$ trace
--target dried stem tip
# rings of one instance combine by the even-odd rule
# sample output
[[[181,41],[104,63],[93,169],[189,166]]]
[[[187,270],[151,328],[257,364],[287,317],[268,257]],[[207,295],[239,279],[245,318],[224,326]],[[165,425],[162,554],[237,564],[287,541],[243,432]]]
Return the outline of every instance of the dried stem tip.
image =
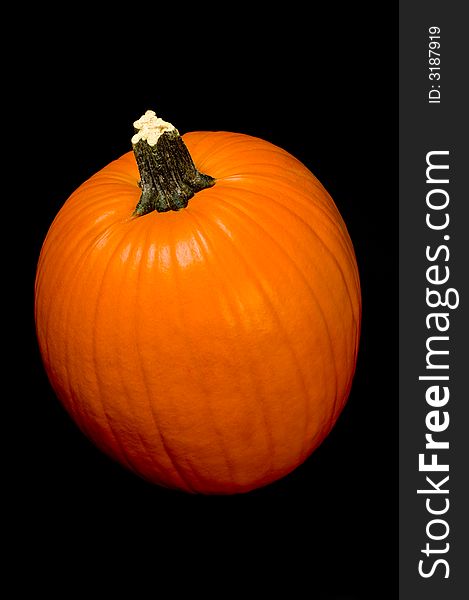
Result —
[[[147,110],[140,118],[133,123],[133,125],[136,131],[131,140],[133,145],[137,144],[141,140],[145,140],[151,146],[155,146],[159,138],[164,132],[175,131],[178,133],[175,127],[170,123],[156,116],[155,112],[151,110]]]

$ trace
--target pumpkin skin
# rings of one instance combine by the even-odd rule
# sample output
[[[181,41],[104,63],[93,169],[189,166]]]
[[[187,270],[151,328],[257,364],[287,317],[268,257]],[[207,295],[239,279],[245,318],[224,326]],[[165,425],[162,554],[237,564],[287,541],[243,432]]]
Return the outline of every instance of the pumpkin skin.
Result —
[[[111,163],[79,187],[59,211],[44,242],[37,269],[35,305],[37,336],[45,368],[56,394],[78,426],[104,452],[150,482],[188,492],[227,494],[249,491],[283,477],[301,464],[328,435],[348,398],[356,363],[361,317],[360,285],[354,250],[345,225],[330,196],[312,173],[289,153],[259,138],[224,132],[194,132],[182,136],[197,168],[217,179],[215,185],[196,194],[182,210],[131,216],[140,196],[138,168],[132,151]]]

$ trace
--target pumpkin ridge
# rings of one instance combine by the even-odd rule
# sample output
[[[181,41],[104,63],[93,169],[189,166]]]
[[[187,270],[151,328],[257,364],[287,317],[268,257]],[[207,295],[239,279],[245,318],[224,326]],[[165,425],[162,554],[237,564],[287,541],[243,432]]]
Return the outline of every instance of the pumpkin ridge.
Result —
[[[72,378],[68,360],[69,352],[69,336],[65,336],[64,346],[62,350],[62,362],[67,375],[65,384],[68,390],[69,401],[64,405],[76,421],[80,428],[89,438],[94,440],[95,438],[86,424],[86,420],[82,418],[85,413],[80,398],[80,390],[75,394],[71,384]],[[65,301],[63,294],[59,294],[62,302],[56,312],[65,324],[69,322],[70,305],[75,299],[75,294],[67,296],[68,302]],[[68,271],[70,274],[69,283],[72,287],[77,285],[78,277],[89,254],[80,255],[80,260],[76,263],[80,265],[78,269],[72,269]],[[46,333],[49,329],[49,324],[51,316],[51,310],[48,308],[45,329]],[[123,463],[135,473],[135,471],[124,457]],[[47,348],[49,333],[45,334],[45,343]],[[60,279],[61,270],[59,268],[58,273],[58,279]],[[112,431],[110,437],[114,437]],[[50,363],[50,356],[48,359]]]
[[[121,366],[118,370],[120,383],[120,388],[125,398],[128,411],[132,418],[129,422],[132,429],[135,433],[139,440],[144,454],[153,471],[157,473],[159,481],[163,480],[161,469],[155,460],[154,454],[149,445],[140,431],[138,425],[138,421],[132,396],[125,379],[124,374],[124,367],[122,359],[122,353],[117,352],[117,359]],[[117,299],[116,309],[116,313],[119,313],[119,302],[123,295],[123,291],[129,287],[125,285],[128,278],[128,268],[123,270],[119,289],[115,295]],[[143,260],[143,251],[141,251],[138,261],[133,260],[133,266],[140,270]],[[135,336],[137,335],[135,324],[135,319],[133,319]],[[131,319],[131,315],[127,315],[127,319]],[[135,297],[133,304],[135,310]]]
[[[146,454],[147,458],[153,469],[158,475],[159,481],[164,482],[164,476],[161,470],[165,467],[160,467],[155,459],[154,452],[151,448],[151,442],[147,443],[144,438],[140,433],[137,426],[136,430]],[[139,251],[139,258],[137,264],[134,259],[134,266],[137,270],[137,279],[136,290],[138,287],[138,282],[140,278],[140,274],[143,267],[145,254],[144,249],[146,247],[148,239],[148,228],[143,228],[146,233],[145,240],[138,246],[137,251]],[[123,376],[121,380],[122,387],[128,399],[128,405],[134,419],[134,423],[137,423],[136,414],[133,405],[132,395],[128,389]],[[138,339],[137,338],[136,315],[137,311],[137,294],[136,292],[132,303],[134,312],[133,316],[128,314],[128,318],[133,322],[134,340]],[[135,360],[140,371],[142,380],[144,375],[139,360]],[[173,464],[168,454],[168,463]],[[124,282],[128,274],[128,270],[123,278]],[[122,366],[122,359],[120,354],[119,359]],[[151,408],[149,405],[149,410],[151,413]],[[137,355],[139,354],[137,349]],[[158,435],[160,436],[158,429]]]
[[[60,282],[63,286],[67,280],[68,285],[73,286],[79,273],[84,266],[93,248],[91,244],[85,244],[85,247],[73,264],[73,268],[70,268],[71,264],[69,259],[77,254],[77,249],[80,248],[89,236],[88,232],[77,239],[73,239],[74,244],[71,244],[66,235],[62,245],[51,245],[48,260],[55,263],[55,277],[51,278],[47,286],[52,289]],[[51,308],[55,300],[55,294],[50,294],[47,303],[44,299],[43,309],[46,315],[44,324],[45,332],[49,330],[51,315]],[[39,267],[38,287],[38,291],[43,285],[41,269]],[[56,312],[64,312],[63,306]],[[63,273],[65,269],[65,282]],[[64,250],[61,246],[65,246]]]
[[[221,452],[225,462],[229,478],[232,483],[236,483],[235,471],[234,464],[231,459],[227,448],[216,422],[213,407],[208,394],[206,394],[205,384],[202,379],[199,383],[205,394],[205,399],[207,410],[209,414],[212,427],[216,435]],[[190,352],[194,357],[195,353],[193,347],[193,340],[191,339],[187,346]],[[192,218],[193,222],[197,222],[190,210],[185,213],[186,217]],[[209,262],[206,254],[204,264],[208,266]],[[184,328],[186,341],[188,340],[187,328]],[[178,278],[178,269],[175,269],[175,278]],[[176,256],[176,262],[180,270],[180,267]]]
[[[341,249],[353,268],[354,274],[354,281],[356,285],[355,270],[354,266],[356,261],[356,257],[352,247],[348,242],[347,238],[349,235],[347,230],[344,231],[338,227],[336,220],[337,220],[338,212],[337,208],[334,203],[334,211],[331,210],[327,211],[327,205],[319,200],[318,196],[314,196],[314,203],[311,196],[307,196],[301,188],[295,195],[304,197],[305,202],[298,202],[298,198],[295,198],[293,204],[287,206],[275,198],[276,203],[301,218],[295,207],[296,203],[312,215],[315,220],[314,210],[316,210],[324,217],[325,217],[332,227],[326,229],[336,243],[340,244]],[[236,182],[235,189],[242,189],[250,193],[261,194],[270,199],[274,199],[263,192],[256,192],[240,183]],[[290,186],[280,179],[277,183],[288,189]],[[263,176],[264,183],[269,183],[270,179],[268,176]],[[256,175],[256,179],[260,178],[261,176]],[[326,191],[322,188],[322,192]]]
[[[77,247],[79,242],[87,238],[90,234],[90,227],[81,232],[81,236],[77,241],[73,234],[78,228],[80,221],[87,222],[88,212],[82,211],[82,202],[72,207],[64,205],[51,226],[52,233],[54,233],[52,226],[57,219],[56,225],[60,228],[60,234],[52,235],[47,234],[41,253],[38,269],[39,275],[41,272],[40,266],[49,260],[49,254],[54,253],[60,257],[63,263],[66,255],[73,255],[76,248],[70,246],[69,236],[73,236]],[[93,210],[88,211],[90,216],[96,214],[96,198],[86,204]],[[64,213],[63,210],[65,207],[69,213],[65,217],[58,220]],[[112,223],[107,227],[117,225],[117,223]],[[98,208],[102,208],[101,201]],[[54,239],[59,236],[60,240]]]
[[[338,400],[338,377],[337,362],[334,350],[334,346],[328,324],[320,302],[313,288],[296,263],[278,242],[276,238],[268,233],[267,229],[263,225],[263,220],[259,222],[246,212],[239,206],[230,205],[235,209],[242,212],[245,217],[259,227],[263,232],[288,260],[303,281],[313,298],[325,328],[329,344],[331,358],[331,362],[334,366],[335,383],[334,387],[335,391],[335,396],[332,410],[332,414],[334,414]],[[288,231],[269,213],[270,220],[283,232]],[[325,287],[327,288],[327,281],[317,269],[313,262],[315,270],[324,282]],[[351,306],[351,315],[355,325],[356,324],[353,306]],[[274,202],[276,200],[268,196],[264,196]],[[348,288],[344,284],[349,300]],[[338,308],[336,312],[340,314],[341,311]],[[339,267],[339,272],[343,275]],[[287,209],[282,205],[283,208]]]
[[[103,380],[101,376],[101,366],[98,360],[98,349],[96,332],[95,330],[92,340],[91,349],[91,356],[94,366],[93,374],[95,375],[98,392],[96,396],[99,400],[102,410],[110,431],[119,449],[132,471],[138,473],[139,471],[133,460],[125,449],[125,446],[117,432],[112,425],[110,417],[108,413],[108,403],[105,399],[105,395],[102,392],[103,386]],[[97,289],[95,306],[92,320],[93,324],[97,323],[97,318],[102,300],[102,292],[106,278],[111,270],[116,256],[124,245],[129,236],[130,231],[124,231],[122,236],[113,249],[107,258],[107,263],[102,273],[100,282]],[[69,336],[67,336],[67,348]]]
[[[137,362],[139,366],[141,377],[145,391],[145,395],[149,410],[149,414],[152,420],[162,446],[167,458],[173,469],[172,478],[174,481],[174,474],[181,481],[184,488],[190,492],[195,491],[192,485],[181,471],[176,459],[166,440],[160,425],[160,420],[155,412],[154,406],[151,397],[146,371],[142,360],[138,359]],[[135,299],[135,309],[138,316],[138,312],[140,294],[139,291],[141,288],[140,282],[142,278],[142,272],[146,261],[141,259],[138,272],[138,278],[137,291]],[[141,345],[138,332],[137,319],[135,319],[135,346],[138,357],[141,357]],[[152,229],[151,225],[147,227],[145,243],[142,248],[147,247],[149,235]],[[146,254],[142,251],[142,256]]]
[[[315,185],[315,181],[311,177],[303,176],[307,183],[312,183],[316,193],[315,194],[307,193],[303,187],[295,191],[295,197],[289,199],[288,207],[296,207],[307,208],[310,212],[313,208],[321,214],[338,234],[337,239],[343,237],[344,232],[338,225],[336,221],[338,215],[338,211],[335,204],[331,205],[321,198],[325,191],[323,187],[319,185]],[[285,175],[282,176],[260,175],[256,173],[247,176],[250,180],[260,184],[260,180],[270,188],[275,190],[279,186],[290,191],[296,182]],[[243,185],[244,181],[236,181],[236,186],[252,193],[252,189],[249,186]]]
[[[205,407],[204,407],[207,414],[207,417],[211,424],[212,429],[215,433],[226,466],[227,472],[231,482],[235,483],[236,479],[234,475],[234,466],[229,456],[227,449],[216,422],[214,414],[213,407],[208,395],[204,393]],[[180,264],[175,250],[175,246],[174,242],[171,246],[174,262],[178,266],[173,271],[174,284],[177,290],[180,286],[179,279]],[[185,347],[185,351],[193,356],[196,354],[194,350],[193,342],[192,338],[189,338],[186,327],[184,327]],[[202,380],[198,384],[205,393],[205,384]],[[181,319],[183,323],[185,319],[184,312],[181,312]],[[185,217],[189,216],[189,211],[185,210]]]
[[[206,151],[204,156],[204,151],[200,149],[202,145],[202,148],[207,139],[213,136],[214,131],[206,131],[204,132],[198,132],[197,138],[195,141],[193,138],[193,132],[186,133],[182,135],[182,137],[191,154],[191,155],[196,154],[198,155],[198,160],[204,160],[201,158],[210,154],[211,150]],[[196,163],[195,157],[193,156],[194,163]],[[198,152],[202,152],[201,156]]]
[[[238,255],[250,274],[252,283],[256,284],[266,304],[269,308],[274,320],[282,333],[283,337],[292,357],[295,367],[298,380],[303,391],[305,413],[308,417],[305,420],[305,429],[310,421],[311,413],[309,409],[309,404],[308,400],[309,396],[307,387],[299,360],[294,349],[289,336],[284,327],[262,283],[253,271],[248,261],[245,257],[240,248],[230,240],[234,251]],[[225,201],[224,197],[219,197],[219,201],[228,208],[228,212],[232,212],[240,213],[245,216],[263,233],[266,231],[255,220],[237,207]],[[307,442],[306,436],[303,436],[303,446],[301,454],[304,458],[305,452],[305,445]]]
[[[63,285],[68,285],[69,288],[74,289],[77,284],[78,277],[85,265],[90,252],[77,253],[76,250],[82,242],[88,236],[84,235],[72,245],[68,243],[69,252],[59,252],[61,246],[56,247],[52,246],[52,254],[49,258],[51,261],[58,253],[58,259],[56,263],[55,277],[49,283],[49,287],[55,287],[59,282]],[[79,406],[80,402],[78,396],[71,393],[70,376],[68,375],[66,379],[71,400],[68,409],[77,419],[80,423],[80,427],[91,437],[88,429],[83,422],[82,415],[82,411]],[[67,324],[71,305],[74,299],[75,294],[72,294],[67,297],[62,294],[58,294],[61,301],[60,305],[56,305],[56,314]],[[47,303],[45,298],[43,308],[45,315],[44,330],[45,334],[46,348],[49,346],[48,341],[52,315],[52,305],[56,302],[54,294],[50,294]],[[63,362],[68,374],[68,354],[67,349],[69,340],[67,336],[65,340],[65,345],[63,349]],[[68,260],[69,256],[74,256],[78,253],[78,258],[73,264],[73,268],[67,269],[71,265]],[[63,274],[65,268],[65,277]]]
[[[335,256],[330,250],[328,246],[310,224],[295,212],[296,216],[318,240],[321,245],[329,255],[337,268],[349,301],[351,318],[356,329],[357,323],[357,319],[354,306],[346,279],[345,279],[343,271],[338,262]],[[329,289],[326,278],[323,275],[315,266],[315,270],[323,281],[326,288]],[[285,206],[272,197],[264,195],[274,203],[287,210]],[[331,338],[329,328],[327,328],[331,350],[331,354],[335,356],[333,351],[334,345]],[[327,320],[318,301],[318,305],[321,313],[322,320],[327,324]],[[275,222],[279,229],[283,230],[281,224],[269,214],[272,222]],[[335,412],[338,398],[336,392],[335,400],[333,406],[333,415]],[[346,321],[342,321],[344,331],[347,331]],[[342,316],[342,312],[337,306],[337,313]],[[337,369],[335,369],[336,377],[336,391],[337,389]],[[308,282],[307,284],[310,290],[314,295],[314,293]],[[297,268],[297,271],[302,275],[301,270]],[[334,359],[334,365],[337,366],[337,361]],[[306,283],[308,281],[302,276]],[[333,294],[329,294],[330,299]],[[276,242],[275,238],[271,238]]]
[[[218,158],[225,153],[226,149],[233,145],[246,144],[246,136],[242,134],[222,131],[222,130],[209,132],[210,135],[204,136],[203,140],[197,140],[198,146],[202,145],[207,156],[213,157],[215,154]],[[192,142],[194,134],[198,136],[199,132],[190,132],[183,135],[183,139],[188,141],[188,149],[192,148]],[[257,148],[259,139],[251,135],[251,143],[255,143]],[[201,152],[200,146],[197,153]],[[209,142],[208,148],[206,146],[207,142]]]
[[[304,219],[302,215],[295,211],[290,209],[284,204],[278,201],[276,197],[268,195],[262,192],[244,189],[244,192],[262,196],[279,207],[283,210],[288,212],[295,216],[311,233],[315,237],[334,263],[339,273],[346,291],[350,306],[352,318],[355,326],[356,326],[358,322],[355,308],[350,291],[349,285],[345,277],[342,269],[336,257],[329,247],[324,241],[317,231]],[[284,231],[281,223],[279,223],[269,212],[269,217],[281,231]],[[327,281],[319,271],[318,272],[324,281],[324,285],[328,288]],[[350,262],[349,266],[353,269],[355,264]],[[344,329],[346,327],[344,321]],[[342,311],[338,310],[339,314]]]
[[[286,257],[308,289],[321,317],[329,344],[329,352],[334,366],[335,382],[334,388],[335,392],[335,397],[334,406],[337,401],[338,387],[338,380],[336,359],[333,347],[332,339],[328,325],[320,303],[313,289],[301,271],[291,257],[282,247],[273,236],[272,237],[262,225],[243,209],[230,203],[226,203],[224,198],[220,198],[221,202],[227,205],[231,212],[236,211],[252,223],[267,237],[280,252],[280,254]],[[302,383],[307,396],[307,388],[303,375],[301,375]],[[295,363],[298,369],[300,368],[297,357],[295,355]],[[288,337],[285,332],[285,336],[288,342]],[[291,347],[291,342],[287,344]],[[306,414],[310,414],[308,410]],[[279,323],[281,321],[277,319]]]
[[[196,156],[194,158],[195,162],[203,163],[208,159],[211,164],[202,166],[212,171],[214,175],[217,179],[225,177],[217,175],[216,171],[224,166],[228,159],[234,159],[242,153],[255,153],[259,151],[268,151],[272,154],[277,154],[291,163],[287,168],[284,164],[280,165],[280,160],[278,165],[289,170],[294,169],[297,165],[301,165],[305,169],[304,165],[290,154],[281,148],[272,143],[253,136],[247,136],[243,134],[232,134],[221,131],[211,132],[213,138],[210,145],[202,151],[191,146],[191,134],[185,134],[182,138],[187,139],[189,149],[193,149]],[[266,167],[272,167],[272,163],[267,160],[257,163]],[[244,158],[240,161],[247,166],[255,163],[252,160],[248,161]],[[217,142],[214,136],[219,137],[220,141]],[[230,139],[223,139],[228,135]],[[237,174],[229,174],[232,176]]]
[[[75,255],[78,248],[84,247],[82,255],[78,258],[74,264],[74,269],[72,269],[71,281],[73,281],[77,265],[81,267],[85,262],[93,248],[96,238],[90,242],[83,244],[89,237],[89,232],[85,232],[79,239],[74,238],[72,245],[66,236],[62,245],[58,244],[54,246],[53,244],[49,246],[49,251],[44,258],[55,263],[55,277],[50,280],[49,285],[53,287],[62,280],[62,271],[70,265],[69,258]],[[50,307],[55,299],[51,294],[49,300],[46,312],[50,315]],[[40,272],[37,282],[39,291],[42,286],[42,273]],[[101,237],[105,234],[102,232]]]
[[[221,285],[219,276],[215,273],[215,269],[219,270],[221,273],[225,273],[225,266],[221,262],[218,253],[213,250],[213,245],[208,235],[203,232],[208,224],[217,232],[222,231],[224,236],[230,245],[230,239],[217,223],[212,223],[206,219],[202,227],[199,218],[195,216],[193,210],[189,215],[196,224],[196,228],[195,232],[205,247],[212,249],[212,251],[206,253],[206,264],[210,264],[210,271],[219,291],[223,289],[224,298],[232,316],[237,323],[236,329],[241,331],[245,329],[240,318],[239,312],[233,305],[230,296],[228,292],[225,284]],[[270,464],[267,471],[272,471],[274,462],[275,452],[272,436],[270,419],[268,419],[265,398],[259,400],[256,395],[256,399],[264,425],[264,432],[269,452]],[[254,388],[256,378],[253,376],[252,363],[249,359],[244,362],[249,370],[250,376]],[[239,356],[244,353],[245,357],[249,353],[249,349],[245,349],[242,354],[237,347],[237,355]],[[236,483],[235,478],[232,483]]]

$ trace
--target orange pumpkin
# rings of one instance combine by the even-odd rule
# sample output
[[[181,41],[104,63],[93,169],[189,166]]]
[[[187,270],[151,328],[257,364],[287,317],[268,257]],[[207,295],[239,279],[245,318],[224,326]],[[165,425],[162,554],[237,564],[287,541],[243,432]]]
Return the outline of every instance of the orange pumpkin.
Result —
[[[348,398],[356,363],[361,314],[360,286],[354,250],[345,225],[330,196],[309,170],[286,151],[258,138],[228,132],[195,132],[179,137],[176,130],[161,126],[154,138],[136,135],[133,150],[106,166],[78,188],[65,203],[52,224],[41,251],[36,278],[36,327],[45,368],[54,390],[78,426],[103,451],[148,481],[189,492],[226,494],[248,491],[283,477],[304,461],[329,433]],[[171,189],[175,169],[188,170],[191,156],[198,175],[209,174],[204,189],[189,191],[183,208],[134,210],[145,193],[142,171],[163,189]],[[179,149],[156,153],[157,146],[173,134]],[[147,123],[156,123],[154,113],[146,113]],[[135,152],[143,146],[149,154]]]

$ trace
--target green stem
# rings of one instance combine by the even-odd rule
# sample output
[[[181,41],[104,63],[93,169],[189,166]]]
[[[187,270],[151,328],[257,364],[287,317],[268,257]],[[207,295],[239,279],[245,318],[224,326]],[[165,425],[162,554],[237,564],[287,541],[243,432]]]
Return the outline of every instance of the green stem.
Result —
[[[142,191],[141,197],[134,211],[134,215],[142,216],[156,210],[157,212],[176,211],[186,207],[190,198],[199,191],[211,187],[215,184],[215,179],[198,171],[187,148],[177,130],[173,130],[162,133],[154,145],[150,145],[146,139],[140,139],[133,145],[133,149],[140,174],[139,185]]]

